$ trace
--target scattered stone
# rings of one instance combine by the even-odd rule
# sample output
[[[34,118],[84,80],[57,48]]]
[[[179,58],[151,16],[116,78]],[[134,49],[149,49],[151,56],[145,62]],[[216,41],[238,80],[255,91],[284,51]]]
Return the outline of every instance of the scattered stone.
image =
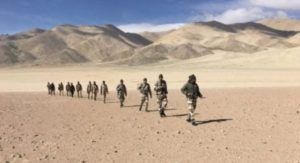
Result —
[[[178,129],[177,134],[181,134],[181,131],[179,130]]]
[[[118,151],[116,150],[113,152],[118,153]]]
[[[9,161],[5,161],[5,163],[11,163]]]
[[[214,141],[216,139],[212,138],[211,141]]]
[[[230,148],[226,147],[224,148],[227,150]]]
[[[158,131],[155,133],[160,134],[160,132]]]
[[[81,163],[85,163],[87,162],[83,160],[82,162],[81,160]]]
[[[96,143],[96,141],[94,140],[92,140],[92,143]]]
[[[300,111],[298,110],[295,112],[298,114],[300,114]]]
[[[15,149],[15,146],[12,146],[12,149]]]
[[[141,154],[143,153],[138,153],[139,156],[143,155]]]
[[[18,153],[19,154],[17,154],[19,158],[22,158],[22,155]]]
[[[47,155],[43,158],[48,159],[49,155]]]

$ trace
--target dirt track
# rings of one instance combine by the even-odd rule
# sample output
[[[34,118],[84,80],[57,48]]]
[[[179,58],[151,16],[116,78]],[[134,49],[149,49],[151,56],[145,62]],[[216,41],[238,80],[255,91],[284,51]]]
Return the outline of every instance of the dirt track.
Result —
[[[136,91],[130,92],[124,108],[119,108],[114,93],[110,94],[107,105],[100,101],[91,101],[85,98],[81,99],[46,95],[46,93],[0,93],[0,162],[88,162],[216,162],[300,162],[300,88],[231,88],[229,89],[203,89],[203,93],[207,98],[198,102],[197,114],[198,126],[193,126],[185,122],[187,112],[185,99],[178,90],[170,90],[167,118],[159,118],[155,103],[155,98],[151,100],[150,113],[139,112],[137,106],[139,102],[139,96]]]

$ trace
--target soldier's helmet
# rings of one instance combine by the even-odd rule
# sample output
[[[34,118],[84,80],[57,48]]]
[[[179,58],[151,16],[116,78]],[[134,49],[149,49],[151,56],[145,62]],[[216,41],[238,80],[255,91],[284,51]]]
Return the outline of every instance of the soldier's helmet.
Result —
[[[163,75],[161,74],[159,74],[159,79],[162,79],[163,77]]]
[[[143,81],[146,82],[147,80],[147,78],[144,78]]]
[[[122,84],[124,82],[122,78],[120,81]]]
[[[196,80],[196,76],[193,74],[189,76],[189,80]]]
[[[105,83],[105,81],[102,82]]]

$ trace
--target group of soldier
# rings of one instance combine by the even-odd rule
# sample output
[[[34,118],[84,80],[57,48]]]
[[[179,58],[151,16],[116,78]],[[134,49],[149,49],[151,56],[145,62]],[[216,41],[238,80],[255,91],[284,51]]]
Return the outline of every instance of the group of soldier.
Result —
[[[196,107],[198,98],[204,98],[204,96],[202,95],[196,82],[196,77],[193,73],[189,78],[186,84],[181,88],[181,92],[186,96],[187,100],[188,108],[189,112],[187,120],[190,124],[196,125],[194,114]],[[168,92],[167,83],[163,78],[163,74],[160,74],[157,81],[154,86],[154,90],[156,94],[157,99],[157,103],[160,117],[166,117],[165,110],[167,106],[168,102],[168,98],[167,96]],[[100,93],[103,97],[103,102],[106,103],[106,97],[109,92],[108,87],[105,81],[102,82],[100,89],[95,81],[93,83],[90,81],[87,87],[87,91],[88,99],[97,100],[97,95]],[[139,108],[140,112],[145,105],[145,111],[148,112],[149,98],[152,98],[152,93],[150,84],[147,82],[147,78],[144,78],[142,83],[138,87],[139,92],[140,90],[141,96],[141,102]],[[68,82],[65,88],[68,96],[74,97],[75,90],[77,93],[77,97],[82,99],[82,85],[78,81],[75,87],[72,83]],[[127,95],[127,90],[123,80],[121,79],[119,84],[117,85],[116,89],[121,109],[124,105],[124,102]],[[47,86],[49,95],[55,95],[55,87],[54,83],[50,83],[48,82]],[[64,95],[64,86],[62,82],[57,85],[58,87],[59,95]]]

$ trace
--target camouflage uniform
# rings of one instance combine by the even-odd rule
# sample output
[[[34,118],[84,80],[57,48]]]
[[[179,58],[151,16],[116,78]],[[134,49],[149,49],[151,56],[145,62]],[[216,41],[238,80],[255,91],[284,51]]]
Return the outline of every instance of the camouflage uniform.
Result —
[[[72,95],[70,93],[70,83],[68,82],[66,86],[66,90],[67,96],[68,96]]]
[[[62,81],[58,86],[59,94],[60,96],[65,94],[62,92],[64,91],[64,87]]]
[[[162,74],[159,75],[159,79],[156,83],[154,89],[156,91],[158,107],[159,107],[159,112],[161,117],[165,117],[166,116],[165,113],[165,109],[168,103],[167,94],[168,94],[167,85],[166,81],[162,79],[164,78],[163,77]]]
[[[194,75],[190,75],[189,77],[189,81],[182,87],[181,91],[186,97],[187,98],[188,108],[190,112],[187,120],[188,122],[192,122],[193,126],[195,123],[194,114],[196,107],[197,103],[197,99],[198,97],[203,98],[203,95],[202,95],[196,82],[196,77]]]
[[[82,98],[83,97],[82,94],[82,84],[81,86],[80,82],[77,82],[76,88],[77,94],[78,99],[80,96]]]
[[[140,92],[142,96],[141,97],[141,102],[139,110],[141,111],[142,109],[143,104],[145,103],[146,107],[145,105],[145,111],[148,111],[149,95],[151,99],[152,98],[152,94],[150,85],[147,83],[147,79],[145,78],[143,83],[141,83],[139,87],[138,88],[138,89]]]
[[[121,107],[125,106],[123,104],[125,100],[125,96],[127,96],[127,91],[126,87],[123,83],[123,80],[121,80],[119,85],[117,86],[116,91],[117,89],[118,98],[120,102],[120,107]]]
[[[91,99],[89,98],[93,99],[93,86],[91,82],[90,81],[87,87],[88,100],[89,99]]]
[[[50,93],[51,95],[55,95],[55,87],[54,83],[51,83],[50,86]]]
[[[99,92],[99,88],[97,84],[95,83],[97,82],[94,82],[93,87],[92,91],[93,89],[93,95],[95,102],[97,99],[97,95]]]
[[[47,84],[48,94],[50,95],[51,94],[51,90],[50,85],[51,85],[49,81]]]
[[[74,83],[71,83],[70,88],[70,92],[72,97],[74,97],[75,88],[73,84]]]
[[[106,97],[109,92],[108,91],[108,87],[106,83],[105,82],[104,80],[100,88],[100,90],[101,95],[103,95],[103,102],[106,103]]]

